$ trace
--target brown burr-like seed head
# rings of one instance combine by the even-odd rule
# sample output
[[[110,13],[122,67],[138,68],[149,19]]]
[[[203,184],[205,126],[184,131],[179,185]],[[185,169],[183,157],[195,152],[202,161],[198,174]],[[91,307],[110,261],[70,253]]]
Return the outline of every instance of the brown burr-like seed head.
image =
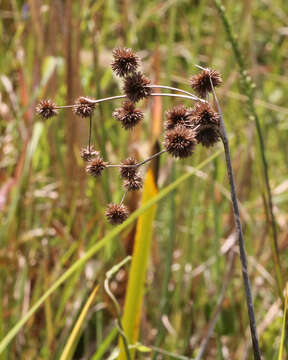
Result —
[[[207,103],[197,102],[191,114],[191,119],[192,123],[196,126],[214,126],[219,127],[220,125],[220,118],[218,113],[214,111],[212,107]]]
[[[195,75],[190,78],[190,84],[193,90],[197,92],[200,97],[205,98],[205,97],[207,93],[212,91],[212,89],[210,81],[210,76],[214,87],[218,87],[222,84],[222,80],[221,75],[218,71],[211,69],[205,69],[199,74]]]
[[[76,115],[85,118],[90,117],[93,113],[96,106],[96,104],[92,99],[85,97],[79,97],[75,102],[75,103],[73,106],[73,111],[75,114]]]
[[[130,101],[135,102],[136,102],[144,98],[146,98],[151,94],[152,90],[149,86],[151,82],[150,81],[145,75],[140,72],[136,72],[132,74],[127,76],[124,81],[124,85],[123,90],[126,95]]]
[[[58,111],[56,107],[56,103],[55,105],[51,100],[47,99],[48,100],[41,100],[39,104],[36,107],[36,113],[41,117],[44,119],[48,119],[49,118],[57,115],[58,113]]]
[[[123,184],[125,190],[130,191],[136,191],[140,190],[143,186],[143,180],[140,175],[135,174],[135,176],[129,179],[126,179]]]
[[[121,205],[109,203],[111,204],[108,204],[105,215],[106,215],[107,219],[111,225],[115,225],[123,223],[128,217],[129,213],[128,209],[125,205],[121,204],[119,204]]]
[[[122,103],[122,107],[115,110],[112,115],[116,120],[120,121],[124,129],[129,130],[127,129],[131,129],[135,126],[142,120],[143,120],[144,116],[143,112],[135,107],[134,103],[128,100]]]
[[[102,175],[103,170],[107,167],[107,163],[105,162],[104,162],[103,158],[99,157],[98,157],[89,162],[89,163],[86,167],[86,172],[90,175],[96,177]]]
[[[174,128],[178,125],[183,125],[187,127],[191,127],[192,123],[191,123],[187,109],[184,105],[180,104],[175,106],[171,109],[167,111],[166,111],[165,115],[166,117],[165,128],[166,130],[170,130]]]
[[[99,156],[99,152],[95,150],[93,146],[90,146],[90,150],[88,146],[86,148],[82,148],[80,154],[80,155],[83,160],[83,161],[87,162],[92,160]]]
[[[113,70],[116,74],[117,75],[121,77],[124,77],[130,73],[135,72],[137,69],[139,65],[140,61],[140,59],[132,49],[126,48],[122,48],[118,47],[113,50],[113,54],[114,60],[111,65]]]
[[[201,144],[205,147],[211,147],[215,145],[220,139],[219,130],[214,126],[203,126],[205,127],[200,127],[198,131],[196,131],[196,138],[197,142]]]
[[[177,125],[174,129],[166,131],[164,144],[166,151],[174,157],[179,158],[186,158],[192,154],[196,144],[195,133],[193,130],[189,129],[182,125]]]
[[[137,171],[137,167],[135,166],[133,166],[137,164],[136,158],[129,157],[121,162],[120,167],[120,176],[124,179],[131,179],[136,176]]]

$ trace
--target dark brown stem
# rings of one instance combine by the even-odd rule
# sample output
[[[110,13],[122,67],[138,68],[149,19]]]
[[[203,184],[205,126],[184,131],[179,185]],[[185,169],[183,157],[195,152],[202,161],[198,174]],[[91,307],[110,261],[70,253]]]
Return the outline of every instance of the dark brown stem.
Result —
[[[220,133],[221,139],[223,143],[228,176],[230,185],[231,197],[233,208],[234,217],[235,223],[240,254],[241,265],[246,297],[250,326],[251,335],[254,355],[254,360],[261,360],[261,355],[260,351],[255,318],[252,294],[251,289],[247,263],[247,258],[244,241],[241,222],[239,209],[234,178],[231,159],[229,143],[222,114],[221,108],[214,90],[213,84],[210,77],[211,86],[213,93],[214,99],[216,103],[218,112],[220,117]]]

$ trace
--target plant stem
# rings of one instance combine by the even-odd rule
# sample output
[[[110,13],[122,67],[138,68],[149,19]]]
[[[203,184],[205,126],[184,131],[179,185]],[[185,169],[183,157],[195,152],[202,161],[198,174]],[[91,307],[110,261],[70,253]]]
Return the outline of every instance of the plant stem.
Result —
[[[91,138],[92,126],[92,115],[90,115],[89,124],[89,132],[88,147],[90,153],[91,142]]]
[[[184,93],[185,94],[194,98],[197,101],[204,102],[206,101],[202,99],[187,91],[177,88],[169,86],[157,85],[148,85],[149,88],[156,88],[172,90]]]
[[[105,167],[120,167],[135,168],[139,167],[150,161],[156,157],[157,157],[166,152],[166,150],[164,149],[159,152],[154,154],[143,161],[139,163],[132,165],[113,164],[109,164]]]
[[[261,360],[261,356],[258,339],[255,316],[254,311],[253,301],[249,277],[248,270],[246,253],[243,235],[238,203],[234,178],[231,158],[230,151],[229,142],[226,131],[222,113],[221,108],[216,95],[214,89],[212,81],[210,76],[210,81],[213,94],[217,107],[218,112],[220,117],[220,134],[222,142],[224,147],[226,164],[230,187],[231,195],[231,199],[233,207],[233,211],[235,223],[240,254],[241,265],[246,297],[250,326],[254,356],[254,360]]]

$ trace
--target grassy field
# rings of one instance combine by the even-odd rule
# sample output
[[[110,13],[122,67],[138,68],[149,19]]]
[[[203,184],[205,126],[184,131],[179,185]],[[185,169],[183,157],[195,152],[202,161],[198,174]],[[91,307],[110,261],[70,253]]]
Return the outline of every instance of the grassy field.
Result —
[[[253,359],[248,316],[222,142],[208,149],[198,145],[192,156],[184,160],[176,160],[166,154],[142,167],[144,190],[126,196],[125,202],[131,213],[127,221],[117,227],[108,224],[104,215],[107,203],[120,201],[124,192],[118,169],[107,168],[103,176],[96,179],[85,174],[85,165],[80,156],[80,149],[88,143],[89,120],[76,117],[70,109],[60,110],[56,117],[45,120],[36,115],[35,108],[41,99],[50,98],[58,105],[73,104],[78,96],[90,96],[97,99],[122,94],[122,81],[111,71],[112,51],[118,45],[132,48],[141,56],[143,72],[156,84],[171,86],[190,91],[189,78],[199,72],[195,64],[216,69],[222,73],[223,86],[216,90],[227,128],[242,222],[260,346],[263,359],[288,359],[287,330],[285,336],[285,300],[287,309],[288,231],[288,105],[288,2],[284,0],[224,1],[225,10],[217,0],[81,1],[2,0],[0,4],[0,311],[0,359],[61,359],[127,359],[123,338],[128,344],[131,359]],[[163,148],[165,111],[177,104],[194,105],[190,100],[165,97],[152,97],[138,103],[145,116],[143,123],[127,133],[111,115],[122,101],[104,102],[96,107],[93,118],[92,143],[106,161],[116,164],[131,155],[140,161]]]

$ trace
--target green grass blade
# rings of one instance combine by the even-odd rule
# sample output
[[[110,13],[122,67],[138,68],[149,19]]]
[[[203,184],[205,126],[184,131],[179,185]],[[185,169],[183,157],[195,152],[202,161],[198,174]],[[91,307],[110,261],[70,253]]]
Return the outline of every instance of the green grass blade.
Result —
[[[284,341],[285,337],[286,319],[287,311],[287,307],[288,289],[288,284],[287,282],[286,287],[285,303],[284,306],[283,322],[282,326],[281,337],[279,351],[278,360],[282,360],[283,358]]]

